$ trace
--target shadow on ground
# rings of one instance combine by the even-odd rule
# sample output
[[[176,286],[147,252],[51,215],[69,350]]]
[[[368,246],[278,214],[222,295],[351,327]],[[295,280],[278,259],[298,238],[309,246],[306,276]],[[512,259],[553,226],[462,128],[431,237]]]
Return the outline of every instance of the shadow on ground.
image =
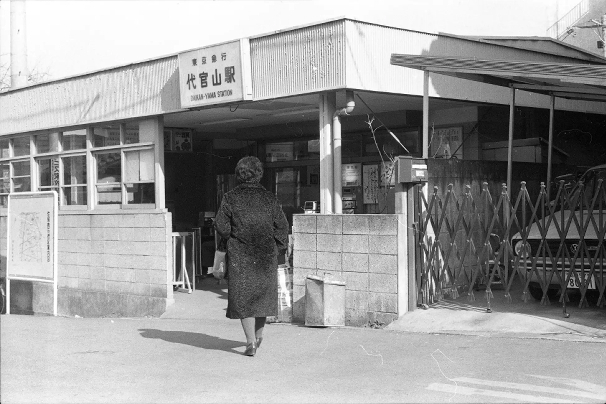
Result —
[[[169,331],[154,329],[138,329],[143,338],[160,339],[172,343],[182,344],[204,349],[219,350],[240,355],[241,353],[234,349],[247,345],[241,341],[228,340],[202,333],[179,331]]]

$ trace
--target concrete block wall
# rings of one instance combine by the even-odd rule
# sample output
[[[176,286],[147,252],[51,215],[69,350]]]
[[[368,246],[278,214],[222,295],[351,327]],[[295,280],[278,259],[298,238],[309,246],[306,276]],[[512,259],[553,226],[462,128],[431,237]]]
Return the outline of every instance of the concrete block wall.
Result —
[[[293,215],[293,321],[302,323],[305,319],[305,281],[308,275],[329,273],[333,276],[346,282],[346,294],[345,309],[346,325],[355,326],[364,326],[376,321],[387,324],[398,318],[398,215]]]
[[[172,228],[170,213],[159,211],[149,211],[142,213],[135,211],[123,211],[118,212],[59,214],[58,254],[58,309],[59,315],[91,317],[114,316],[140,317],[145,316],[159,316],[165,311],[168,301],[172,299],[172,286],[168,284],[172,266],[171,232]]]

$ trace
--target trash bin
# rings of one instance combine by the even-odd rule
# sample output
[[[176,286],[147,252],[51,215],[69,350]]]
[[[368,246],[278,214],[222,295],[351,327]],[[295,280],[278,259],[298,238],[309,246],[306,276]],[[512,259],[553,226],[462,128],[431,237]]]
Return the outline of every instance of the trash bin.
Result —
[[[345,326],[345,282],[339,280],[325,273],[324,276],[314,275],[308,275],[306,279],[305,306],[305,326]]]

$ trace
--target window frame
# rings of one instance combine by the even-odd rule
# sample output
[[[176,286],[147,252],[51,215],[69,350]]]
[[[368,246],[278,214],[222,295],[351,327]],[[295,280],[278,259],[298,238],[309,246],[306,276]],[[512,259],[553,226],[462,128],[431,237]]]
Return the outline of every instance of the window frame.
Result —
[[[162,163],[163,142],[163,129],[161,118],[153,118],[103,123],[107,125],[120,126],[120,139],[119,144],[110,146],[94,147],[94,128],[99,126],[94,124],[62,129],[55,129],[3,136],[8,142],[7,157],[0,157],[0,163],[8,166],[8,193],[0,193],[0,197],[8,198],[10,194],[15,192],[14,179],[30,177],[30,191],[35,192],[53,190],[57,192],[59,199],[59,210],[86,210],[90,211],[111,209],[115,210],[126,209],[158,209],[164,207],[164,202],[157,198],[163,198],[164,193],[159,190],[157,165]],[[120,152],[121,178],[119,184],[122,199],[120,204],[99,205],[97,199],[97,154],[116,152]],[[137,151],[150,151],[153,156],[152,171],[154,180],[148,181],[126,181],[125,175],[126,153]],[[82,184],[73,184],[65,185],[64,180],[64,158],[84,156],[86,163],[86,182]],[[153,184],[154,194],[154,203],[128,203],[127,184]],[[44,160],[51,160],[55,158],[59,159],[59,186],[40,186],[40,163]],[[78,130],[86,130],[86,145],[85,149],[64,150],[63,145],[64,140],[63,133]],[[152,124],[159,124],[160,136],[152,132],[144,132],[148,141],[137,143],[126,143],[126,132],[137,126],[139,131],[138,140],[141,139],[142,122],[146,122],[148,129],[151,119],[155,119]],[[64,205],[63,191],[68,188],[76,188],[85,187],[86,203],[82,205]],[[50,136],[54,134],[58,135],[56,150],[38,153],[37,137],[46,134]],[[29,138],[29,155],[14,156],[14,140],[18,138]],[[14,176],[13,163],[29,161],[29,175]],[[0,214],[6,214],[7,206],[0,206]],[[161,177],[162,187],[165,180]]]

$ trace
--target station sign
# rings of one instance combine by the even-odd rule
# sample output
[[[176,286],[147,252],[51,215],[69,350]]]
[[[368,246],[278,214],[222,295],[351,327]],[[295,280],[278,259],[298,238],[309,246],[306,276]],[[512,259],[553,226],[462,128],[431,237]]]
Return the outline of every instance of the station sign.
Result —
[[[188,51],[179,54],[179,76],[180,98],[182,108],[194,108],[212,105],[230,103],[252,99],[250,52],[250,47],[248,39],[239,40]]]

